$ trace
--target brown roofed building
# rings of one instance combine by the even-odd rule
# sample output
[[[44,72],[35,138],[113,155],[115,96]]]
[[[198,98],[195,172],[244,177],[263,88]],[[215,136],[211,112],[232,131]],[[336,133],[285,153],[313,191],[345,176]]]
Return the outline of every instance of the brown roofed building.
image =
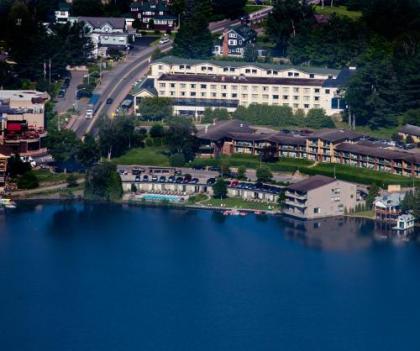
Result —
[[[419,127],[415,125],[407,124],[402,127],[399,130],[398,134],[406,141],[408,137],[411,137],[414,143],[420,143],[420,127]]]
[[[355,184],[320,175],[316,175],[294,184],[288,186],[285,194],[286,196],[284,211],[285,214],[304,219],[311,219],[344,215],[345,211],[349,211],[355,208],[357,203],[357,188]]]

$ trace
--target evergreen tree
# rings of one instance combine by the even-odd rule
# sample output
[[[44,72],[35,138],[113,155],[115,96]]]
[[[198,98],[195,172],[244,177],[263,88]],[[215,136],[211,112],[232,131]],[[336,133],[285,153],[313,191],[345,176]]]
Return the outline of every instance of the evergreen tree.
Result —
[[[175,38],[174,43],[173,54],[177,56],[188,58],[207,58],[211,56],[213,44],[212,37],[208,27],[211,13],[211,6],[209,0],[186,0],[186,7],[184,15],[181,18],[181,24],[180,29]]]
[[[244,61],[249,62],[254,62],[257,60],[258,54],[255,44],[251,43],[247,43],[247,44],[244,50]]]
[[[227,182],[221,177],[219,177],[213,186],[213,197],[217,199],[227,198]]]
[[[242,14],[243,12],[244,7],[246,3],[246,0],[212,0],[212,4],[213,12],[214,14],[221,15],[225,18],[229,18],[232,19],[236,18]]]

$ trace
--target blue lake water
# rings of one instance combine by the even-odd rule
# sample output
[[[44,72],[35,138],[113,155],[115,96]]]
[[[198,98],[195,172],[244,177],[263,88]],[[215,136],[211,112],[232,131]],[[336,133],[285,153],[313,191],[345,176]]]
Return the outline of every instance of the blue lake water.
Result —
[[[416,239],[387,238],[370,221],[337,219],[303,223],[284,218],[247,216],[243,217],[226,217],[207,211],[124,207],[115,205],[54,204],[22,205],[0,217],[0,351],[50,350],[102,350],[419,350],[420,301],[420,242]]]

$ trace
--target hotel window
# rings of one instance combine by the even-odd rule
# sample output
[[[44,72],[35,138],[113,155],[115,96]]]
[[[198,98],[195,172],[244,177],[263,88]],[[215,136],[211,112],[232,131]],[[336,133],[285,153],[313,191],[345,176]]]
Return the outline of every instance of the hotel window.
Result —
[[[238,88],[236,85],[232,85],[231,88],[232,91],[237,91],[237,87]]]
[[[227,96],[227,94],[225,93],[223,93],[221,94],[223,98],[226,98]]]
[[[170,94],[171,96],[175,96],[175,92],[173,91],[171,91]]]
[[[315,88],[314,91],[315,93],[319,93],[320,91],[320,89],[319,88]]]
[[[291,77],[293,76],[293,72],[288,72],[288,76]]]
[[[293,88],[293,92],[296,93],[300,92],[299,91],[299,88]]]
[[[206,71],[206,67],[204,66],[202,66],[201,69],[201,71]]]
[[[191,84],[191,88],[193,88],[193,90],[196,86],[196,84]]]
[[[258,86],[252,86],[252,91],[257,92],[258,90]]]
[[[304,108],[307,108],[305,109],[309,108],[309,104],[304,104]]]
[[[258,99],[258,96],[260,95],[256,94],[252,94],[252,98],[254,99]]]
[[[314,108],[320,108],[320,104],[314,104]]]
[[[209,71],[213,71],[213,67],[208,67],[207,70]]]
[[[190,65],[186,65],[186,69],[191,69],[191,66]]]
[[[162,70],[163,66],[161,65],[159,65],[158,68],[160,70]]]
[[[268,100],[269,96],[268,94],[263,94],[263,96],[262,96],[264,100]]]
[[[255,70],[254,68],[252,71],[253,74],[256,74],[257,72],[256,68]]]
[[[273,74],[272,73],[272,71],[271,70],[267,70],[267,75]]]
[[[229,70],[229,68],[228,67],[224,67],[223,70],[224,72],[228,72]]]
[[[262,89],[264,91],[268,91],[269,87],[267,86],[263,86]]]
[[[272,91],[274,92],[278,92],[279,91],[279,87],[272,87]]]
[[[288,93],[289,91],[289,87],[283,87],[283,92]]]
[[[316,76],[314,74],[310,74],[309,76],[310,78],[314,78]]]
[[[248,94],[242,94],[242,98],[245,99],[249,98],[248,97]]]
[[[275,100],[278,100],[279,99],[279,95],[274,95],[271,97]]]
[[[309,102],[310,101],[310,97],[308,96],[304,96],[303,100],[306,102]]]
[[[206,97],[206,93],[204,92],[202,92],[201,95],[201,97]]]
[[[299,73],[294,73],[294,77],[299,77]]]
[[[308,88],[304,88],[304,93],[308,94],[309,92],[310,94],[310,89]]]
[[[175,83],[171,83],[170,86],[171,88],[175,88]]]
[[[294,108],[299,108],[299,104],[296,103],[294,104],[293,105]]]
[[[165,91],[159,91],[159,95],[164,95],[165,93]]]
[[[232,96],[232,98],[237,98],[237,93],[233,93]]]
[[[325,89],[325,94],[330,94],[330,89]]]
[[[288,99],[288,95],[283,95],[283,99],[286,100]]]
[[[181,96],[185,96],[186,94],[183,90],[180,94]]]
[[[227,90],[227,85],[222,85],[222,89],[225,90]]]
[[[215,93],[211,93],[212,98],[213,97],[216,97],[218,95]]]
[[[207,87],[207,85],[206,84],[202,84],[200,85],[201,89],[206,89]]]
[[[242,86],[242,91],[245,91],[243,92],[248,91],[248,86],[244,85],[246,86]]]
[[[186,84],[185,83],[181,83],[180,86],[182,88],[186,88]]]
[[[245,72],[246,73],[251,73],[251,70],[250,69],[246,69]]]
[[[230,72],[235,72],[237,70],[234,68],[230,68]]]
[[[209,87],[213,90],[214,90],[218,87],[216,85],[212,85]]]
[[[193,97],[197,96],[196,95],[196,92],[190,92],[190,96]]]
[[[278,71],[275,71],[274,69],[273,74],[274,75],[278,75]]]
[[[185,66],[184,65],[180,65],[179,67],[180,69],[184,69]]]
[[[167,85],[164,83],[160,83],[159,85],[160,87],[164,87]]]
[[[315,96],[314,99],[315,101],[319,101],[320,99],[320,97],[319,96]]]

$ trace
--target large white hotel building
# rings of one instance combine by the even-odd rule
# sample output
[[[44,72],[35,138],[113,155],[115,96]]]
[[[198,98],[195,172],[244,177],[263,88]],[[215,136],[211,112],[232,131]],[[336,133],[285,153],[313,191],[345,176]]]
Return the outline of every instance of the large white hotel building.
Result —
[[[252,104],[282,105],[289,106],[294,110],[301,109],[307,112],[310,108],[323,108],[329,116],[340,112],[346,107],[343,98],[343,87],[355,69],[349,68],[341,70],[307,66],[296,66],[281,64],[254,63],[219,60],[193,60],[168,56],[152,62],[149,74],[134,90],[135,102],[135,107],[141,98],[152,96],[167,97],[173,99],[174,113],[180,115],[200,116],[206,108],[225,108],[232,113],[238,106],[248,106]]]

